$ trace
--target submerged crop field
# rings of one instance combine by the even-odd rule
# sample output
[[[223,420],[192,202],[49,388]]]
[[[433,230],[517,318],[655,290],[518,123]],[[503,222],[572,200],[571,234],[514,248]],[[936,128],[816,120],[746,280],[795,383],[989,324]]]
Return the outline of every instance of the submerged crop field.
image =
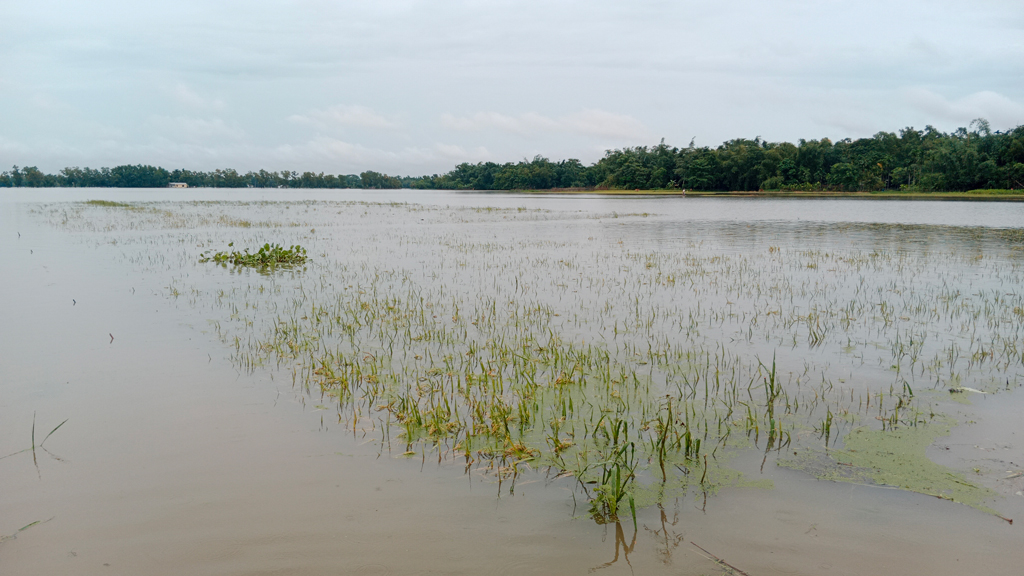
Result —
[[[724,490],[769,495],[779,487],[764,472],[782,468],[798,472],[785,477],[895,488],[942,499],[950,507],[1012,525],[1020,463],[936,460],[929,451],[951,431],[977,422],[972,403],[1019,396],[1024,377],[1024,230],[911,224],[680,220],[649,210],[585,210],[353,201],[104,203],[46,204],[35,213],[56,227],[117,251],[120,260],[165,280],[161,295],[223,343],[223,352],[243,377],[262,376],[286,382],[325,426],[387,455],[372,464],[384,470],[406,459],[450,469],[492,488],[495,498],[510,498],[537,481],[566,488],[572,519],[638,532],[637,514],[666,509],[681,502],[711,516]],[[227,256],[229,250],[271,251],[298,259],[281,266]]]

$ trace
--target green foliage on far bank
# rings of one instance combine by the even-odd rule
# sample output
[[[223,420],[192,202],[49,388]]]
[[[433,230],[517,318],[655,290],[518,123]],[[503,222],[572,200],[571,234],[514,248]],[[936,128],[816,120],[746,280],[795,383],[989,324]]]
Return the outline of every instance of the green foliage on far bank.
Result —
[[[192,187],[235,188],[346,188],[389,189],[405,187],[411,187],[412,177],[399,178],[368,170],[358,175],[336,175],[308,172],[300,174],[294,171],[269,172],[264,170],[242,174],[232,169],[217,170],[205,172],[180,169],[169,171],[163,168],[146,165],[125,165],[112,168],[97,169],[72,167],[62,169],[58,174],[45,174],[35,167],[14,167],[9,171],[0,173],[0,187],[99,187],[122,188],[166,188],[173,182],[180,182]]]
[[[608,150],[603,158],[588,167],[575,158],[554,162],[541,156],[515,163],[462,163],[447,173],[421,177],[397,177],[371,171],[350,175],[260,171],[241,174],[231,169],[208,172],[173,170],[141,165],[99,169],[65,168],[55,175],[44,174],[33,166],[0,173],[0,186],[38,186],[165,187],[171,182],[184,182],[191,187],[372,188],[399,188],[485,190],[616,189],[620,190],[777,191],[804,192],[829,191],[967,192],[985,194],[1015,193],[1024,187],[1024,125],[1005,132],[991,130],[988,122],[979,118],[966,127],[947,134],[927,125],[923,131],[910,127],[855,140],[799,140],[796,144],[744,138],[729,140],[715,148],[690,145],[682,149],[665,144]]]
[[[595,164],[586,168],[576,160],[553,162],[539,156],[530,161],[500,165],[492,163],[461,164],[449,173],[416,182],[415,187],[450,189],[522,189],[583,188],[641,190],[680,189],[703,191],[753,191],[762,190],[804,192],[827,191],[896,191],[913,192],[986,190],[991,195],[996,188],[1013,194],[1024,187],[1024,125],[1006,132],[992,131],[986,121],[980,119],[948,135],[928,126],[924,131],[906,127],[897,134],[882,131],[870,138],[833,142],[828,139],[775,143],[758,138],[729,140],[716,148],[693,146],[677,148],[665,144],[610,150]]]
[[[1012,195],[1024,193],[1024,189],[1019,189],[1015,190],[1011,189],[975,189],[966,191],[966,194],[975,195],[995,196],[1002,195]]]

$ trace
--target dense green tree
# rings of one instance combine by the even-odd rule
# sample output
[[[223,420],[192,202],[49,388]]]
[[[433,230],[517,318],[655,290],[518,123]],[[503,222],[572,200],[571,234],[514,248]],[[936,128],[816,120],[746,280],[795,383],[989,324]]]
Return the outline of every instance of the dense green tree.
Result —
[[[694,148],[692,142],[690,147],[681,151],[676,161],[675,176],[680,187],[684,189],[703,190],[714,190],[719,189],[718,176],[720,172],[719,160],[715,152],[707,148]]]
[[[372,171],[368,171],[360,174],[361,187],[371,189],[395,189],[401,187],[401,181],[395,177],[388,176],[384,174]]]
[[[115,167],[110,170],[108,185],[114,187],[127,187],[144,188],[167,187],[170,181],[170,173],[164,169],[146,165],[125,165]]]
[[[12,183],[12,186],[17,187],[22,187],[23,178],[22,173],[17,165],[14,165],[10,174],[10,178]]]
[[[25,167],[21,170],[22,186],[31,187],[40,187],[44,186],[46,179],[46,175],[41,172],[37,167],[31,166],[33,167]]]

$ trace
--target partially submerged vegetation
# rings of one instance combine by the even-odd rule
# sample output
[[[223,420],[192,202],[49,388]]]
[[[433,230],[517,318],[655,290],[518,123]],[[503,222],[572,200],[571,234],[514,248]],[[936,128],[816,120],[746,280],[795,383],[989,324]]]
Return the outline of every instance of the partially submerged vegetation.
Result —
[[[30,445],[23,449],[0,457],[0,461],[24,453],[31,453],[33,463],[37,471],[37,474],[41,474],[38,462],[39,458],[37,451],[42,451],[55,460],[64,462],[64,460],[50,451],[45,446],[46,441],[69,420],[67,418],[52,428],[37,444],[36,423],[36,416],[33,412],[33,417],[30,435]],[[13,539],[16,535],[10,536],[0,536],[0,544],[7,539]],[[19,532],[32,525],[22,528]]]
[[[762,467],[779,462],[815,473],[814,468],[791,461],[831,463],[829,479],[888,484],[985,508],[991,494],[975,484],[936,482],[950,471],[926,462],[922,448],[951,425],[954,389],[1006,394],[1024,384],[1024,239],[1019,230],[871,224],[691,222],[654,247],[620,226],[627,217],[636,229],[659,230],[657,216],[560,213],[524,209],[431,207],[349,202],[246,205],[245,216],[268,226],[296,221],[303,225],[272,230],[308,245],[324,263],[311,272],[256,275],[226,284],[194,275],[195,251],[215,242],[220,225],[211,205],[164,205],[171,228],[182,227],[181,271],[167,291],[178,302],[208,311],[213,330],[232,347],[234,361],[244,370],[288,374],[296,387],[333,412],[339,425],[378,440],[382,452],[460,463],[468,473],[493,478],[500,493],[515,491],[517,483],[541,470],[553,478],[572,479],[598,523],[630,518],[637,507],[688,495],[703,499],[726,486],[767,486],[729,466],[734,456],[756,449]],[[229,232],[256,243],[268,233],[238,225]],[[223,203],[225,222],[239,221],[243,207]],[[895,445],[914,457],[891,459]],[[560,220],[558,230],[538,222]],[[70,225],[54,208],[54,221]],[[208,229],[187,226],[202,219]]]
[[[293,245],[286,249],[277,244],[266,243],[254,253],[250,253],[248,248],[241,252],[236,250],[215,252],[209,251],[202,253],[199,258],[200,263],[212,262],[224,265],[230,264],[238,266],[245,266],[259,268],[292,267],[305,264],[308,258],[306,249],[301,246]],[[234,246],[234,242],[228,244],[229,249]]]
[[[90,200],[85,203],[92,206],[127,208],[131,207],[130,204],[113,201],[103,200]]]

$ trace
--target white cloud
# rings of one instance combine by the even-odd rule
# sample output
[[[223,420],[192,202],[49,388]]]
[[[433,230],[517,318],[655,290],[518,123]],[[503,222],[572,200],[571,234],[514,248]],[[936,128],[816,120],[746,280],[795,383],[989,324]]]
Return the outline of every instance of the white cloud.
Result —
[[[615,1],[467,0],[457,2],[293,0],[149,3],[126,12],[123,0],[97,0],[82,6],[56,0],[0,3],[0,17],[17,24],[0,37],[0,110],[5,110],[2,136],[22,146],[18,151],[0,141],[5,162],[57,170],[71,162],[89,166],[142,162],[208,169],[221,167],[442,173],[461,161],[505,161],[540,156],[596,161],[607,148],[653,144],[663,135],[671,145],[714,145],[731,138],[760,135],[773,141],[864,136],[928,122],[946,131],[982,115],[997,129],[1024,123],[1024,46],[1020,0],[982,0],[970,4],[953,0],[779,1],[737,0],[727,3],[668,0]],[[279,149],[301,150],[281,164]],[[312,141],[313,136],[335,137],[335,141]]]
[[[41,112],[50,114],[68,112],[70,108],[66,103],[46,93],[37,93],[32,96],[30,100],[31,104]]]
[[[449,113],[441,115],[441,125],[447,128],[464,131],[482,130],[490,128],[521,134],[527,134],[525,123],[516,118],[495,112],[479,112],[469,117],[457,117]]]
[[[246,135],[244,130],[230,125],[221,118],[199,118],[183,116],[172,117],[166,116],[155,116],[146,121],[148,125],[157,131],[158,135],[173,140],[208,143],[226,140],[238,141],[244,139]]]
[[[999,93],[988,91],[980,91],[955,100],[950,100],[939,94],[924,88],[913,88],[905,91],[905,97],[909,104],[925,112],[943,120],[967,123],[976,118],[986,118],[995,127],[1013,127],[1024,124],[1024,106]]]
[[[441,116],[441,125],[454,130],[469,131],[498,130],[526,136],[541,136],[547,133],[562,133],[628,140],[643,140],[651,138],[651,133],[643,123],[629,115],[620,115],[597,109],[586,109],[579,112],[559,117],[551,117],[531,112],[515,116],[511,116],[495,112],[479,112],[469,116],[460,117],[447,113]]]
[[[293,115],[288,117],[288,121],[311,125],[322,129],[336,127],[351,126],[368,128],[389,129],[398,127],[400,123],[389,119],[364,106],[354,105],[336,105],[323,109],[315,109],[303,115]]]
[[[560,118],[561,124],[567,127],[573,132],[580,134],[605,137],[639,140],[648,140],[651,136],[651,132],[642,123],[631,116],[615,114],[596,109],[589,109]]]
[[[272,157],[276,162],[323,165],[325,161],[329,167],[327,171],[348,172],[358,172],[364,170],[375,170],[395,174],[409,174],[410,167],[423,168],[442,162],[447,166],[454,162],[483,161],[491,158],[490,152],[483,147],[467,149],[462,146],[440,143],[425,147],[408,147],[392,150],[365,146],[330,137],[317,137],[304,143],[279,146],[260,155]]]
[[[26,147],[19,143],[0,136],[0,152],[8,154],[12,154],[18,152],[22,152],[26,150]],[[3,166],[0,166],[0,170],[6,170],[7,168]]]
[[[180,103],[192,108],[207,110],[221,110],[225,107],[223,100],[216,98],[206,98],[184,84],[179,83],[173,88],[172,93],[175,99]]]
[[[468,161],[482,161],[490,159],[491,155],[487,148],[480,146],[471,149],[467,149],[458,145],[444,144],[438,143],[429,149],[430,153],[425,156],[431,160],[438,158],[461,162]]]

